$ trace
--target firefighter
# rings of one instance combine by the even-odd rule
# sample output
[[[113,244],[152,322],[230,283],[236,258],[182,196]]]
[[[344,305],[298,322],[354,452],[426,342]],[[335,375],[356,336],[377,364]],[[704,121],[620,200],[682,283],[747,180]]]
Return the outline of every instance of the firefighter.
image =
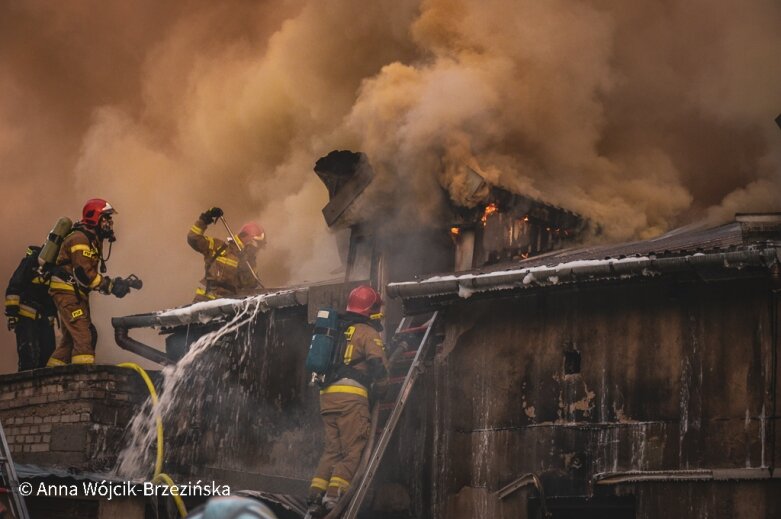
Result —
[[[340,328],[344,330],[343,357],[327,380],[334,380],[320,390],[320,409],[325,431],[325,449],[312,480],[308,497],[309,515],[315,517],[324,515],[333,508],[351,484],[370,433],[369,393],[374,385],[381,386],[387,374],[387,362],[383,342],[380,336],[382,329],[379,321],[382,302],[380,294],[368,285],[362,285],[355,288],[349,295],[343,324]]]
[[[38,270],[38,257],[41,247],[30,245],[27,250],[26,254],[9,280],[5,295],[5,312],[8,322],[8,329],[15,332],[17,345],[19,371],[29,370],[45,367],[48,359],[54,350],[55,342],[54,323],[57,312],[51,297],[48,293],[49,285],[48,279],[41,275]]]
[[[224,215],[221,208],[214,207],[201,214],[187,235],[188,244],[195,250],[204,256],[205,275],[201,282],[203,286],[197,288],[194,302],[206,301],[226,297],[232,297],[260,287],[254,273],[257,251],[265,245],[265,234],[263,228],[255,222],[249,222],[243,225],[237,235],[224,241],[203,234],[208,226]]]
[[[95,359],[95,349],[97,341],[97,332],[91,320],[89,300],[89,293],[96,290],[104,294],[111,294],[120,298],[126,296],[130,289],[129,281],[121,278],[111,278],[102,274],[105,270],[105,260],[103,256],[103,241],[115,242],[112,217],[117,212],[106,200],[95,198],[87,201],[83,208],[81,219],[63,240],[52,273],[49,291],[57,308],[62,329],[62,338],[46,365],[50,367],[68,364],[93,364]]]

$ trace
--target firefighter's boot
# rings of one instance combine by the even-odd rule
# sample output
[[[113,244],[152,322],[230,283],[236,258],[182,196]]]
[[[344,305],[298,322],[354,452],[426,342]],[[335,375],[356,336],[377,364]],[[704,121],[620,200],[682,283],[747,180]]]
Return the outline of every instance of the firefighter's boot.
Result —
[[[307,498],[307,511],[304,519],[311,519],[324,517],[329,512],[323,505],[323,500],[324,492],[320,491],[311,491]]]

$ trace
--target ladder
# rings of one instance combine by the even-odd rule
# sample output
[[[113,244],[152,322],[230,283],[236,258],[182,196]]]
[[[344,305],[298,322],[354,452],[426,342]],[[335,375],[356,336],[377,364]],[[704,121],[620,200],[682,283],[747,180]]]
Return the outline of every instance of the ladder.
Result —
[[[4,485],[8,487],[8,493],[14,519],[29,519],[29,514],[24,500],[19,491],[19,482],[5,434],[2,424],[0,422],[0,439],[2,452],[0,452],[0,471]]]
[[[423,371],[423,363],[434,342],[432,333],[439,313],[434,312],[425,323],[412,327],[413,317],[404,317],[397,328],[392,341],[397,347],[391,355],[389,380],[391,384],[401,384],[395,401],[384,399],[376,403],[381,413],[384,409],[390,409],[390,413],[382,427],[379,439],[369,459],[359,484],[355,488],[342,519],[355,519],[382,460],[383,456],[397,425],[418,377]],[[395,368],[411,360],[411,364],[403,379],[391,377]]]

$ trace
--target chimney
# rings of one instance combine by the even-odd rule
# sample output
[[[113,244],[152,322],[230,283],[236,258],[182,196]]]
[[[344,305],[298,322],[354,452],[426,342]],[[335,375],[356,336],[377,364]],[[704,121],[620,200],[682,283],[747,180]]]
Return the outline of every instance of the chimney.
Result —
[[[317,161],[314,170],[327,188],[329,193],[329,202],[322,210],[326,222],[329,227],[344,228],[361,220],[359,210],[354,204],[373,179],[374,173],[365,154],[342,150],[331,152]]]

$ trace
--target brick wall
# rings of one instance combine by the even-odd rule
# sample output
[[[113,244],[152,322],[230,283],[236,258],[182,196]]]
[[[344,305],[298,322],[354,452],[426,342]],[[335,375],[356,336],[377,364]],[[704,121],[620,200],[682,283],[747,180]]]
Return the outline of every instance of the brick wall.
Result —
[[[122,447],[123,432],[138,408],[148,397],[148,392],[139,375],[131,370],[108,365],[71,365],[0,376],[0,417],[15,462],[51,466],[73,467],[82,470],[103,470],[111,467]]]

